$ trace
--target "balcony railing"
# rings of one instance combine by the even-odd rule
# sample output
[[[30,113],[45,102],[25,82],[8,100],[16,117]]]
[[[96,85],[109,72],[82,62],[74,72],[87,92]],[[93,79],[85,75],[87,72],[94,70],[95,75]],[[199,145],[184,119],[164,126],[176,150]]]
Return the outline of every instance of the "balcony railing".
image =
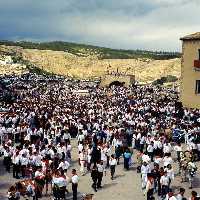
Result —
[[[194,68],[196,71],[200,71],[200,60],[194,60]]]

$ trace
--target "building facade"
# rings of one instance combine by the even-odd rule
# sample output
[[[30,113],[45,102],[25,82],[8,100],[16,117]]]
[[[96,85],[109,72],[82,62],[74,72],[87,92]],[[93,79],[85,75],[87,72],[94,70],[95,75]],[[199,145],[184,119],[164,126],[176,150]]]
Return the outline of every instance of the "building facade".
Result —
[[[135,76],[133,75],[118,73],[109,73],[111,74],[107,74],[102,77],[101,76],[101,81],[100,86],[105,87],[109,87],[113,85],[120,85],[120,84],[126,87],[128,87],[134,84],[135,82]]]
[[[180,99],[183,105],[183,106],[191,108],[200,108],[200,32],[193,34],[185,36],[186,37],[181,38],[182,42],[182,57],[181,76],[181,82]]]

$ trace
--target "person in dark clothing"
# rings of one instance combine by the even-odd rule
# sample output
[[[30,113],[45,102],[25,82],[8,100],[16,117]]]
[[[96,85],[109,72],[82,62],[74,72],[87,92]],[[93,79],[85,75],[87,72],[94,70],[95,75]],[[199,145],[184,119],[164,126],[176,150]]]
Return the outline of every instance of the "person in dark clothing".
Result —
[[[115,152],[117,163],[117,165],[119,165],[120,157],[122,153],[121,149],[122,148],[118,145],[116,149],[115,148]]]
[[[91,176],[93,181],[92,188],[93,188],[96,193],[97,191],[97,187],[98,173],[97,167],[98,166],[94,165],[91,172]]]
[[[101,158],[101,153],[100,149],[95,146],[94,148],[93,146],[93,149],[91,157],[91,164],[92,162],[95,166],[96,164]]]
[[[6,148],[5,152],[4,150],[4,158],[3,163],[7,172],[10,172],[11,162],[11,154],[9,150],[9,148]]]
[[[161,178],[159,170],[159,165],[155,163],[154,165],[154,169],[152,169],[151,173],[154,179],[154,191],[158,191],[161,186],[160,185],[160,178]]]

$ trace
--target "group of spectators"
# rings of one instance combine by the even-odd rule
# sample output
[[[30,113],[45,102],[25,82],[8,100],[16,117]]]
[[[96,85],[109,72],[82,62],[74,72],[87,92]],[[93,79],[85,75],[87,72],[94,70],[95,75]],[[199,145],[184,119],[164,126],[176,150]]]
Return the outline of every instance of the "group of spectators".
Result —
[[[34,184],[28,183],[25,193],[31,195],[35,199],[42,197],[44,185],[47,193],[51,184],[54,199],[65,199],[65,195],[68,184],[72,183],[73,199],[77,200],[77,188],[80,177],[76,173],[80,170],[80,175],[84,176],[91,172],[92,187],[96,193],[102,186],[102,179],[109,168],[111,180],[115,179],[115,170],[117,165],[121,164],[123,158],[124,169],[129,170],[137,156],[137,172],[141,174],[141,187],[147,200],[154,199],[156,195],[161,199],[185,199],[184,194],[185,189],[181,187],[178,195],[173,194],[173,184],[175,177],[174,162],[178,163],[178,173],[183,181],[189,181],[189,188],[193,187],[193,178],[197,170],[195,162],[200,159],[200,110],[183,108],[178,101],[178,93],[172,89],[149,85],[143,86],[101,88],[95,83],[68,81],[62,78],[39,76],[32,74],[27,74],[20,77],[5,77],[1,83],[0,90],[4,93],[1,97],[0,129],[1,151],[5,168],[8,173],[12,172],[18,183],[22,180],[27,179],[33,180]],[[79,159],[80,169],[73,169],[69,175],[69,168],[73,167],[72,146],[72,137],[77,145],[77,154]],[[16,184],[9,189],[9,199],[17,199],[22,193],[20,184]],[[173,132],[180,130],[180,137],[173,138]],[[75,90],[87,90],[87,94],[74,93]],[[196,197],[191,199],[197,199],[197,194],[193,191]]]

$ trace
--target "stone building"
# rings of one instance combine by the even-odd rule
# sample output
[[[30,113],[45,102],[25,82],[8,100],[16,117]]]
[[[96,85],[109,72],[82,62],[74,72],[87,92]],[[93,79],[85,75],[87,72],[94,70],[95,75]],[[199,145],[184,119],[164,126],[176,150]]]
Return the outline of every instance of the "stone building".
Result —
[[[119,86],[123,86],[128,87],[134,84],[135,82],[135,77],[134,75],[130,75],[125,73],[121,73],[117,71],[118,72],[111,72],[106,74],[102,77],[101,78],[100,86],[105,87],[109,87],[113,85]]]
[[[196,32],[198,33],[191,34],[181,38],[182,42],[182,57],[181,78],[181,86],[180,90],[181,94],[180,95],[180,99],[183,104],[183,106],[194,108],[200,108],[200,32]]]

